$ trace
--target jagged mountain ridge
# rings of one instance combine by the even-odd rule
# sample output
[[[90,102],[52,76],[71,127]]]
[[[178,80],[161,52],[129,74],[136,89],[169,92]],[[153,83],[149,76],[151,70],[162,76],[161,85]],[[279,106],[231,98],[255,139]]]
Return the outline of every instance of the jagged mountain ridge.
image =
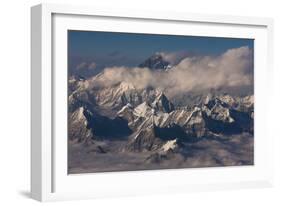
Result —
[[[97,114],[95,115],[83,107],[79,107],[71,116],[71,126],[74,131],[79,131],[81,136],[90,137],[94,139],[99,136],[106,137],[111,135],[116,136],[128,135],[129,139],[126,148],[129,151],[155,150],[160,148],[168,141],[178,139],[178,141],[187,141],[193,138],[200,138],[213,136],[219,134],[233,134],[245,131],[251,133],[253,129],[252,110],[245,112],[237,110],[239,104],[245,103],[244,107],[251,108],[251,97],[246,97],[234,103],[235,100],[229,96],[213,97],[207,97],[201,107],[195,106],[189,110],[185,108],[179,108],[175,109],[169,101],[167,97],[161,91],[152,103],[144,102],[134,107],[129,102],[119,110],[114,118],[108,118]],[[79,135],[70,133],[72,139]],[[107,133],[108,130],[112,132]]]
[[[162,143],[168,140],[178,139],[183,141],[187,141],[193,138],[213,137],[214,136],[224,134],[235,134],[243,132],[253,133],[253,126],[252,111],[245,112],[237,110],[233,107],[222,100],[227,98],[223,95],[220,99],[216,97],[212,99],[207,98],[201,107],[195,106],[192,110],[180,109],[173,110],[169,113],[158,110],[154,110],[152,105],[145,103],[143,103],[137,107],[135,109],[127,105],[118,112],[118,116],[119,116],[127,120],[130,127],[134,132],[131,139],[132,139],[129,145],[132,145],[131,150],[136,148],[135,144],[139,145],[143,138],[145,143],[149,142],[151,145],[154,140],[157,140],[159,145],[159,140],[163,140]],[[137,151],[141,150],[138,146]],[[147,145],[143,147],[147,149]],[[249,108],[252,105],[248,105]]]
[[[69,106],[71,111],[75,110],[77,107],[81,106],[81,101],[84,104],[90,105],[92,107],[102,108],[118,112],[124,105],[129,104],[136,106],[146,101],[152,103],[156,97],[160,92],[159,90],[151,87],[144,88],[142,89],[136,88],[131,84],[124,82],[117,83],[111,86],[107,87],[98,87],[96,88],[90,85],[95,85],[95,79],[85,80],[79,82],[81,83],[76,83],[76,88],[69,96]],[[169,107],[174,107],[171,105],[166,105]]]
[[[99,81],[103,76],[103,72],[93,77],[88,79],[80,78],[69,78],[69,123],[70,127],[69,138],[72,140],[84,141],[86,139],[107,138],[114,139],[122,136],[129,139],[126,148],[129,151],[158,150],[169,141],[176,141],[178,145],[182,141],[186,141],[195,138],[213,137],[216,136],[234,134],[245,132],[253,133],[254,95],[242,97],[223,94],[212,93],[199,95],[197,94],[187,93],[180,105],[175,98],[168,98],[162,90],[150,87],[144,88],[137,88],[129,82],[118,82],[112,85],[103,87],[99,86]],[[154,70],[166,70],[170,68],[171,64],[163,59],[162,55],[156,54],[140,65],[140,67],[145,67]]]
[[[120,82],[110,86],[104,87],[95,87],[98,83],[98,76],[90,79],[75,80],[73,79],[69,80],[69,87],[71,88],[69,96],[69,107],[72,112],[77,108],[83,105],[80,104],[86,104],[91,107],[108,108],[108,110],[113,110],[116,112],[120,110],[124,106],[129,103],[134,107],[146,101],[147,102],[152,103],[159,94],[164,92],[159,89],[151,87],[143,88],[137,88],[130,83],[124,82]],[[200,106],[210,94],[210,96],[214,95],[213,93],[201,94],[195,94],[191,92],[187,92],[186,94],[182,94],[183,100],[179,100],[178,97],[170,97],[170,104],[168,110],[175,107],[186,107],[191,108],[195,105]],[[237,96],[233,96],[228,94],[214,94],[220,98],[224,98],[224,102],[225,101],[233,107],[239,110],[247,110],[253,103],[253,95],[248,95],[244,97]],[[99,77],[103,77],[101,73]],[[165,99],[162,100],[164,104]],[[183,103],[183,101],[187,103]]]

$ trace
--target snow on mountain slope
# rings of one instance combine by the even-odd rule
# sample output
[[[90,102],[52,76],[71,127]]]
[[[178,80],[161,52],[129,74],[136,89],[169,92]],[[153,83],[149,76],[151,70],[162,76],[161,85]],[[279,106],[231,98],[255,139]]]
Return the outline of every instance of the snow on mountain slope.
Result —
[[[163,92],[160,92],[157,96],[155,100],[152,104],[152,107],[157,111],[161,111],[167,113],[168,113],[174,110],[174,106],[167,98],[164,94]]]
[[[244,106],[249,108],[252,107],[253,107],[254,103],[254,95],[251,95],[247,96],[241,99],[243,100],[241,101]]]
[[[233,104],[234,99],[230,97],[225,97],[228,99],[223,99],[226,101],[223,101],[219,98],[215,98],[211,100],[205,102],[206,107],[203,107],[207,114],[209,116],[213,119],[218,121],[222,121],[227,123],[231,123],[235,121],[234,120],[231,116],[230,113],[231,104],[232,106]],[[228,102],[229,102],[229,104],[225,103]]]
[[[69,117],[69,139],[75,141],[80,142],[88,139],[89,138],[93,137],[92,131],[91,130],[88,126],[88,121],[85,114],[87,112],[83,107],[79,107],[77,110],[72,113]]]
[[[143,102],[134,109],[134,114],[139,117],[147,117],[151,116],[154,112],[154,110],[147,102]]]
[[[162,140],[157,136],[156,131],[155,125],[151,124],[152,123],[151,119],[146,119],[140,127],[138,131],[134,134],[134,138],[131,138],[126,146],[124,151],[133,151],[137,152],[148,151],[152,151],[156,150],[160,148],[162,144]]]
[[[173,151],[174,150],[178,147],[177,142],[179,140],[175,139],[174,140],[170,140],[165,143],[161,148],[162,151],[165,152],[169,151],[169,150]]]
[[[127,134],[130,136],[130,149],[135,148],[140,151],[158,148],[166,142],[177,138],[181,138],[185,139],[206,137],[210,135],[215,135],[227,132],[231,134],[244,131],[253,131],[253,112],[254,96],[234,97],[228,94],[217,94],[213,93],[194,96],[193,94],[186,95],[182,103],[189,102],[183,105],[179,104],[174,105],[165,94],[157,88],[148,87],[143,89],[138,89],[132,84],[125,82],[121,82],[100,86],[100,81],[103,77],[103,72],[93,78],[85,79],[70,78],[69,81],[71,88],[69,95],[69,108],[72,127],[75,128],[70,135],[74,138],[79,138],[78,133],[87,138],[92,136],[90,127],[94,127],[101,126],[101,128],[113,128],[117,131],[114,124],[118,123],[128,130]],[[89,126],[85,116],[85,108],[89,108],[97,114],[98,118]],[[147,62],[152,63],[157,62],[152,68],[163,69],[161,65],[158,61],[162,61],[161,57],[156,56]],[[98,115],[105,110],[112,112],[111,116],[103,115]],[[110,124],[110,127],[103,127],[103,123]],[[252,117],[250,121],[248,117]],[[131,129],[132,134],[129,134]]]

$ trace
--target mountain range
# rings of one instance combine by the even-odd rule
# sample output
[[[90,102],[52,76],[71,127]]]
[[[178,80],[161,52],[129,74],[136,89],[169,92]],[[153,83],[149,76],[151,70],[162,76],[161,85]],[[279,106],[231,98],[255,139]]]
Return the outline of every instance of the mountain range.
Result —
[[[68,83],[69,87],[69,97],[68,101],[69,107],[68,122],[69,126],[68,137],[71,145],[80,144],[90,144],[94,153],[111,153],[118,154],[131,153],[143,155],[147,154],[144,161],[155,164],[163,161],[167,161],[172,158],[186,158],[186,154],[189,150],[190,145],[199,141],[223,141],[234,136],[245,134],[253,137],[254,129],[254,98],[253,94],[241,96],[209,91],[201,94],[194,94],[188,93],[183,95],[190,97],[189,101],[179,102],[177,98],[167,96],[164,91],[158,88],[149,87],[143,88],[136,88],[133,84],[126,82],[118,82],[113,85],[102,87],[98,85],[99,79],[103,77],[103,71],[101,73],[93,77],[86,79],[71,76]],[[169,62],[165,60],[160,54],[155,54],[139,65],[138,67],[165,72],[173,67]],[[111,146],[114,142],[118,143],[123,142],[117,148],[111,151]],[[103,142],[111,142],[108,144],[100,144]],[[197,100],[191,101],[192,98]]]

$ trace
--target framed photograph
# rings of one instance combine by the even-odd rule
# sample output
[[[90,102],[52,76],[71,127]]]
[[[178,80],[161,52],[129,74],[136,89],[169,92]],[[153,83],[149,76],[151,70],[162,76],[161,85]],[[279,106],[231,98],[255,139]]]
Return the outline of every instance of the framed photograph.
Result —
[[[270,97],[272,73],[272,20],[267,18],[202,15],[193,14],[139,11],[43,4],[31,8],[32,71],[32,110],[31,193],[33,198],[42,201],[104,197],[158,193],[165,193],[272,186],[273,182],[272,135],[266,109],[270,106]]]

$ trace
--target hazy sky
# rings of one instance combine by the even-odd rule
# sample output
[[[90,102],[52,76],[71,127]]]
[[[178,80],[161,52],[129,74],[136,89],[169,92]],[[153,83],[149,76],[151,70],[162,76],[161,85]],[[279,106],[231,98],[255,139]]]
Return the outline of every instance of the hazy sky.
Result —
[[[178,54],[178,56],[216,56],[221,54],[232,48],[238,48],[244,46],[246,46],[251,49],[253,48],[254,41],[249,39],[220,38],[214,37],[204,37],[184,36],[166,35],[140,34],[105,32],[83,31],[74,31],[72,30],[68,32],[68,49],[69,70],[72,71],[79,69],[96,70],[99,71],[104,67],[123,66],[133,67],[138,65],[156,52],[163,52],[167,54]]]

